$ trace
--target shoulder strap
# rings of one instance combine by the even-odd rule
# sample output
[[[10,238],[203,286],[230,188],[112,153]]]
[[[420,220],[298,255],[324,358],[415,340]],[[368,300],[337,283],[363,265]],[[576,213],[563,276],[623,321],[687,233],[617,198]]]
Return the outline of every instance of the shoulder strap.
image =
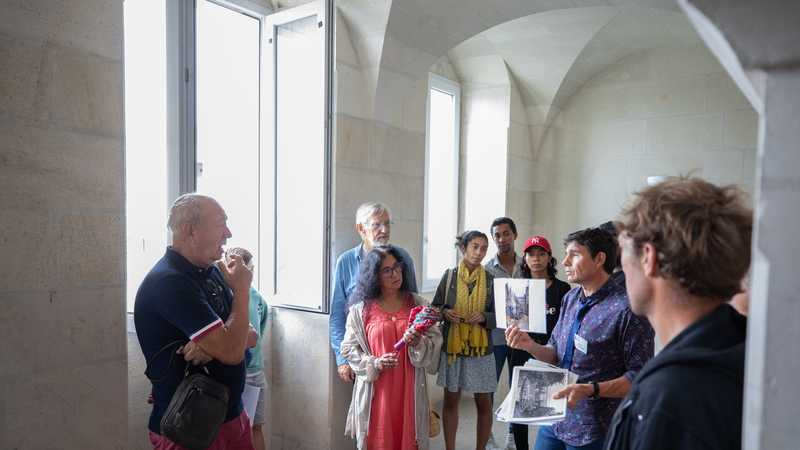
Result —
[[[453,272],[454,269],[450,268],[448,271],[447,281],[446,286],[444,302],[444,305],[446,305],[448,301],[449,297],[450,284],[451,284]]]
[[[171,342],[160,349],[154,354],[146,360],[146,368],[144,373],[151,382],[156,383],[163,381],[166,375],[158,378],[153,378],[150,373],[150,363],[163,352],[168,349],[173,347],[177,344],[188,342],[182,339],[178,339]],[[177,352],[172,352],[167,366],[167,370],[171,365]]]

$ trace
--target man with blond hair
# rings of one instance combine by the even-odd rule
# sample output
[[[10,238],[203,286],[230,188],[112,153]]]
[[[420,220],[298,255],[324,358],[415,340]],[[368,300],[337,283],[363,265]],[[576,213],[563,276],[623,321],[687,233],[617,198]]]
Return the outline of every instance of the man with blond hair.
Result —
[[[605,445],[606,449],[666,450],[671,449],[691,450],[736,449],[741,448],[741,436],[746,320],[725,302],[740,290],[740,283],[750,264],[752,224],[752,212],[744,203],[740,190],[733,187],[719,187],[697,178],[673,178],[639,192],[624,212],[620,228],[620,242],[628,295],[634,314],[648,317],[664,349],[643,367],[634,381],[628,395],[614,415]]]
[[[355,376],[350,366],[340,353],[340,346],[344,336],[347,312],[347,302],[356,285],[360,264],[366,254],[378,245],[385,245],[389,243],[391,228],[391,214],[389,209],[386,205],[376,202],[368,202],[359,206],[356,213],[356,230],[362,241],[359,245],[341,254],[336,262],[332,286],[331,313],[329,329],[331,346],[335,355],[339,377],[344,381],[349,383],[353,382]],[[417,292],[417,288],[413,261],[408,253],[400,247],[395,246],[404,260],[403,277],[408,280],[408,287],[411,292]]]

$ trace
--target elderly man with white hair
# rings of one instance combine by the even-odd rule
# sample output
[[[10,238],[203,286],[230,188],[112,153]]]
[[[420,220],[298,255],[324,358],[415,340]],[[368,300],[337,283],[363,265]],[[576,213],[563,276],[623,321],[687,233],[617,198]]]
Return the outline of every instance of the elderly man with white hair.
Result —
[[[148,425],[150,440],[155,450],[171,450],[183,448],[161,434],[160,422],[177,388],[192,364],[203,364],[210,377],[228,387],[229,399],[225,420],[209,449],[253,450],[249,421],[242,407],[241,396],[245,380],[245,351],[249,343],[249,292],[253,273],[236,254],[226,263],[219,262],[223,254],[223,246],[231,235],[224,210],[213,198],[197,194],[185,194],[178,198],[171,207],[168,224],[173,236],[172,244],[143,280],[136,295],[134,317],[138,340],[148,364],[146,373],[152,382],[153,407]],[[175,357],[176,352],[184,357]]]
[[[348,363],[342,356],[340,352],[340,346],[344,336],[347,312],[347,302],[356,285],[359,269],[363,257],[377,245],[385,245],[389,243],[391,228],[391,214],[389,209],[386,205],[376,202],[367,202],[358,207],[356,214],[356,230],[360,236],[362,241],[359,245],[341,254],[337,260],[334,273],[331,304],[330,331],[330,343],[335,355],[340,378],[346,382],[353,382],[354,374]],[[417,286],[413,261],[408,253],[403,249],[396,247],[404,261],[403,278],[409,281],[408,287],[411,292],[417,292]]]

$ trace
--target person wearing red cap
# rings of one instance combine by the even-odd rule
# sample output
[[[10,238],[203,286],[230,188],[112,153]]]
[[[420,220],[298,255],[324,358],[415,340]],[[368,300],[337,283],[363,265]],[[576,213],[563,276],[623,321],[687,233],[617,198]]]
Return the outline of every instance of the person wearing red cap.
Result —
[[[542,236],[532,236],[525,243],[523,247],[523,257],[520,266],[520,272],[523,278],[546,279],[546,333],[528,333],[533,340],[542,345],[546,345],[557,322],[560,314],[562,298],[571,288],[569,284],[557,278],[556,260],[552,255],[552,250],[549,241]],[[519,424],[512,424],[511,428],[516,450],[528,450],[528,426]],[[513,367],[522,366],[532,356],[524,350],[513,349],[509,370],[513,372]]]
[[[558,320],[563,296],[572,288],[569,284],[557,278],[556,260],[552,255],[552,251],[549,241],[542,236],[533,236],[526,241],[523,248],[523,263],[521,269],[524,278],[541,279],[546,279],[546,333],[533,333],[532,338],[539,343],[545,346],[549,339],[553,329]]]

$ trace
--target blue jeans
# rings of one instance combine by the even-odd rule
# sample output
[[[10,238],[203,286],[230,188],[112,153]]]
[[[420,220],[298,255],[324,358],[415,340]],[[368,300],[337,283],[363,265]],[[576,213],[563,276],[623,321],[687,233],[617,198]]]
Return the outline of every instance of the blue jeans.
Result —
[[[535,444],[534,450],[603,450],[604,439],[600,439],[583,446],[571,446],[558,439],[554,434],[551,426],[543,426],[539,428]]]

